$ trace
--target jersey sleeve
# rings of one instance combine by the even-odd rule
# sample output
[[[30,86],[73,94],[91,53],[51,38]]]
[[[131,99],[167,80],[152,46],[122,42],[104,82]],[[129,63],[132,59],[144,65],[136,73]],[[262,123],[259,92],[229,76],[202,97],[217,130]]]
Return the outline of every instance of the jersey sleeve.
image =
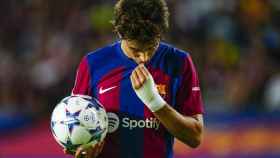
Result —
[[[184,65],[182,74],[181,78],[181,82],[177,95],[177,104],[179,107],[179,112],[187,116],[191,116],[196,114],[200,114],[204,113],[204,111],[201,93],[198,76],[194,65],[190,56],[188,55],[184,60]]]
[[[72,90],[72,95],[84,95],[91,96],[90,76],[90,74],[88,62],[86,55],[81,61],[78,67],[76,74],[75,84]]]

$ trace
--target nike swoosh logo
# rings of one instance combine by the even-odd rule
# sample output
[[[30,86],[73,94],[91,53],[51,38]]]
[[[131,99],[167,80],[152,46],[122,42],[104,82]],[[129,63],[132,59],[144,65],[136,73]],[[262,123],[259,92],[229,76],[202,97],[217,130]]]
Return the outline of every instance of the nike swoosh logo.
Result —
[[[112,87],[104,89],[103,88],[102,86],[99,90],[99,94],[103,94],[117,87],[118,86],[113,86],[115,87]]]
[[[200,91],[200,87],[194,87],[193,86],[192,91]]]

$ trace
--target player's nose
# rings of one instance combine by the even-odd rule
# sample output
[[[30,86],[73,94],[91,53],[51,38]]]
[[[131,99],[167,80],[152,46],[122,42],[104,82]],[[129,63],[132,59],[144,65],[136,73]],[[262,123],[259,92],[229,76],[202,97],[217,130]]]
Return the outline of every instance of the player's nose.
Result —
[[[149,59],[149,55],[146,53],[141,53],[140,55],[139,53],[139,58],[140,62],[144,63],[148,61]]]

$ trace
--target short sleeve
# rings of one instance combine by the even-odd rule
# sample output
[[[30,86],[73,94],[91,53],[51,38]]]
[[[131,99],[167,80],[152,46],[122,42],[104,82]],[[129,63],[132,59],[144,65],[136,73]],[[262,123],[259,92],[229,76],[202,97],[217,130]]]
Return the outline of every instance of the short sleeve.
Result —
[[[179,106],[179,112],[183,114],[184,115],[191,116],[196,114],[200,114],[204,113],[203,103],[201,93],[198,76],[194,65],[190,56],[188,55],[184,60],[184,64],[183,71],[181,77],[181,81],[176,98],[177,96],[177,106]]]
[[[72,95],[86,95],[91,96],[90,76],[90,74],[89,67],[86,55],[81,61],[77,70],[76,75],[75,84],[72,90]]]

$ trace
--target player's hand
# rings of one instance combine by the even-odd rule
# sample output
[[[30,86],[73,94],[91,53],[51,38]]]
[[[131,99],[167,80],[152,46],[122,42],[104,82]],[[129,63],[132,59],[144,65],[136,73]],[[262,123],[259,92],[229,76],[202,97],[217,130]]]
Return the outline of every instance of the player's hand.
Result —
[[[143,64],[138,64],[140,65],[136,67],[132,73],[131,76],[130,76],[133,88],[137,90],[137,89],[141,88],[149,77],[150,76],[151,76],[149,72]]]
[[[166,105],[166,103],[163,99],[159,94],[155,84],[152,76],[144,65],[145,64],[139,64],[132,73],[130,77],[130,78],[132,85],[133,88],[135,92],[140,99],[152,112],[156,112],[157,111]]]
[[[64,149],[64,153],[67,154],[69,154],[75,156],[75,158],[95,158],[101,153],[105,143],[105,141],[103,141],[93,146],[87,147],[88,148],[82,147],[83,146],[77,148],[76,152],[72,152],[67,150],[68,149]]]

